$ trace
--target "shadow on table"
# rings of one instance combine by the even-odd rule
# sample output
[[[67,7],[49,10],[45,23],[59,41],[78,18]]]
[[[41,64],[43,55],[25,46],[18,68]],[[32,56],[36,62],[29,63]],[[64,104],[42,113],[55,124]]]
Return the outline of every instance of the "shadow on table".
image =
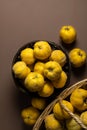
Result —
[[[31,126],[29,126],[24,123],[22,118],[21,117],[21,112],[23,109],[28,107],[31,106],[31,100],[32,96],[28,94],[24,93],[19,90],[17,91],[15,91],[14,94],[14,104],[16,107],[17,112],[19,117],[19,123],[21,124],[22,130],[32,130],[33,127]],[[44,128],[42,125],[40,129],[43,130],[44,130]]]
[[[72,66],[72,72],[74,76],[75,79],[76,77],[82,79],[80,78],[84,78],[84,74],[85,76],[86,74],[87,65],[85,63],[82,67],[78,68],[73,68]]]

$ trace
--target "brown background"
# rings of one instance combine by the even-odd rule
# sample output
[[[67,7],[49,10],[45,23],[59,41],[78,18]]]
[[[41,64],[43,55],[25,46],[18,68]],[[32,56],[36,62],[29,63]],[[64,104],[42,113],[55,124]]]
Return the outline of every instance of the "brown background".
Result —
[[[26,107],[29,102],[29,98],[28,100],[25,100],[26,96],[18,91],[13,81],[11,73],[11,68],[12,60],[18,48],[25,44],[26,43],[33,40],[43,40],[41,39],[53,41],[59,44],[59,36],[58,32],[61,26],[70,24],[74,26],[76,28],[77,32],[77,41],[74,47],[78,47],[83,49],[87,52],[87,0],[1,0],[0,3],[0,130],[27,130],[31,129],[24,125],[20,116],[21,108]],[[87,77],[87,62],[85,66],[77,72],[76,71],[72,71],[71,76],[71,80],[70,84],[72,84]],[[72,48],[66,48],[68,52]]]

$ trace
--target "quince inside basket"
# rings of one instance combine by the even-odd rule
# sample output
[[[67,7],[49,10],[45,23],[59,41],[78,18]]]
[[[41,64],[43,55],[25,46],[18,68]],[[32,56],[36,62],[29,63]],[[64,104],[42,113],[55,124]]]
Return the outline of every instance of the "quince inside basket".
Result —
[[[72,112],[67,108],[68,107],[64,105],[62,101],[65,100],[69,100],[70,97],[73,92],[76,92],[74,91],[78,89],[82,89],[86,91],[87,91],[87,79],[84,79],[74,84],[67,88],[58,95],[45,109],[39,117],[36,122],[32,130],[40,130],[45,129],[45,125],[44,123],[45,117],[51,114],[52,112],[53,114],[53,108],[57,102],[58,103],[59,103],[62,110],[67,112],[68,113],[70,117],[69,120],[73,119],[80,127],[79,129],[82,130],[87,130],[87,120],[84,120],[81,119],[81,115],[86,112],[87,112],[87,106],[85,110],[78,111],[80,115],[78,116],[77,117],[75,112],[77,112],[77,110],[73,112]],[[64,119],[62,125],[63,125],[62,127],[63,130],[67,130],[66,126],[64,126],[65,122],[66,124],[66,119]],[[84,115],[86,116],[82,118],[86,118],[87,119],[87,115]],[[74,126],[73,130],[76,128]],[[86,124],[85,125],[84,121],[86,122]],[[61,128],[57,129],[60,130],[60,129]],[[71,130],[73,128],[69,129]],[[87,95],[86,96],[87,98]]]
[[[47,41],[51,47],[53,51],[54,50],[61,50],[65,53],[66,57],[66,62],[64,66],[62,68],[65,72],[67,75],[67,79],[66,83],[64,87],[55,91],[55,92],[56,93],[51,96],[53,97],[53,95],[55,95],[55,96],[59,94],[57,93],[59,93],[63,90],[69,85],[70,81],[70,74],[71,68],[68,55],[65,49],[61,46],[53,42],[49,41]],[[41,40],[36,40],[38,41],[33,41],[26,44],[19,48],[14,57],[13,56],[12,67],[17,61],[21,61],[20,54],[23,49],[28,48],[32,48],[33,49],[34,48],[34,44],[39,41]],[[23,92],[29,94],[27,93],[31,94],[30,93],[24,85],[23,81],[15,76],[13,70],[12,71],[12,76],[15,83],[18,88]]]

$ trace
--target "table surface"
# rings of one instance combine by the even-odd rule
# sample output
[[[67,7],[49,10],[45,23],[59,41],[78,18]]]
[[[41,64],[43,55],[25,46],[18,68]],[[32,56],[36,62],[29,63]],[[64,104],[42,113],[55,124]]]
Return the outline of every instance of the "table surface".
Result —
[[[0,103],[0,130],[31,130],[31,127],[24,125],[20,115],[22,108],[27,106],[29,102],[29,100],[27,96],[19,91],[16,87],[12,78],[11,70],[11,66],[13,58],[18,48],[19,48],[26,43],[31,41],[34,40],[48,40],[56,42],[58,44],[60,44],[59,39],[59,29],[64,25],[72,25],[76,28],[77,32],[77,40],[75,44],[71,48],[67,48],[65,47],[68,52],[74,47],[78,47],[86,51],[87,54],[87,4],[87,0],[66,0],[68,1],[60,0],[44,0],[46,1],[40,0],[17,0],[13,1],[9,0],[1,0],[0,3],[0,46],[1,44],[0,51]],[[87,62],[85,66],[77,72],[72,70],[71,72],[71,76],[70,85],[71,85],[77,82],[86,78],[87,78]]]

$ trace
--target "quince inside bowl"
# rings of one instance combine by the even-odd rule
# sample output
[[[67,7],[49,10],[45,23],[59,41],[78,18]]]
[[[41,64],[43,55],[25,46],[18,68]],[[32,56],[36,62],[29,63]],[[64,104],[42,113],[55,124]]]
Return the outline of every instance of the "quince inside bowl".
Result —
[[[21,55],[20,57],[22,50],[23,50],[27,48],[35,49],[34,48],[34,44],[37,42],[42,41],[40,40],[36,40],[36,41],[32,41],[28,43],[25,44],[19,48],[18,49],[16,53],[13,58],[11,69],[12,71],[12,76],[16,86],[23,92],[25,93],[29,93],[30,95],[30,93],[26,87],[25,87],[24,83],[24,79],[21,79],[16,76],[15,75],[13,71],[13,66],[16,62],[21,61]],[[61,92],[61,90],[62,90],[68,86],[70,81],[70,74],[71,68],[69,58],[67,53],[65,49],[59,45],[58,46],[55,42],[47,41],[44,42],[48,42],[48,43],[50,46],[53,52],[53,50],[61,50],[63,53],[64,51],[64,53],[66,57],[66,62],[62,68],[65,73],[66,71],[67,76],[67,80],[65,86],[61,89],[56,92]],[[32,49],[31,52],[32,54]]]

